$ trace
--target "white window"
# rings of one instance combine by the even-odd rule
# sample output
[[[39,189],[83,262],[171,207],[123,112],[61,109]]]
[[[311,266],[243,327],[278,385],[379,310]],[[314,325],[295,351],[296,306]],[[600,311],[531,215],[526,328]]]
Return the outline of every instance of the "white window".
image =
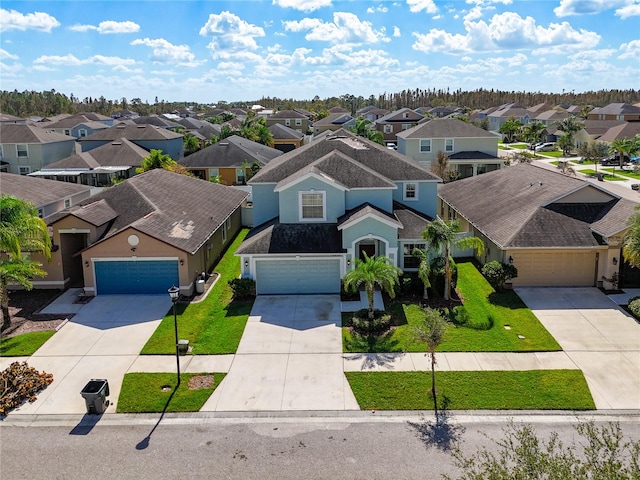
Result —
[[[214,178],[219,176],[219,170],[216,168],[210,168],[209,171],[209,178],[210,180]]]
[[[405,183],[404,186],[404,200],[409,200],[414,201],[418,199],[418,193],[417,184],[415,183]]]
[[[383,128],[384,133],[389,134],[389,133],[393,133],[393,126],[390,124],[385,124]]]
[[[301,126],[302,124],[302,119],[298,118],[296,119],[295,120],[295,125],[297,126]]]
[[[403,118],[405,118],[405,119],[409,117],[409,116],[408,112],[404,112],[403,114]]]
[[[410,124],[402,124],[402,130],[404,131],[409,129],[413,126]]]
[[[222,233],[222,242],[223,244],[226,243],[227,239],[227,232],[226,228],[223,228],[221,229]]]
[[[86,137],[87,135],[87,130],[85,129],[80,129],[79,132],[80,137],[83,138],[81,137]]]
[[[245,182],[245,170],[242,168],[237,168],[236,171],[236,183],[240,184],[244,184]]]
[[[225,228],[226,230],[230,230],[231,226],[231,219],[230,217],[225,220]]]
[[[65,135],[71,135],[71,133],[70,129],[65,129],[64,132]]]
[[[452,139],[445,139],[445,152],[453,152],[454,148],[454,140]]]
[[[41,208],[39,208],[38,211],[38,216],[39,218],[43,218],[44,216],[44,210]]]
[[[420,261],[420,256],[414,256],[413,253],[416,248],[425,251],[426,249],[426,244],[422,243],[418,243],[414,244],[403,244],[403,268],[408,269],[417,269],[419,265]]]
[[[18,144],[17,146],[16,144],[17,153],[17,157],[20,158],[28,158],[28,148],[26,144]]]
[[[64,208],[69,208],[71,206],[71,202],[70,199],[65,199],[64,202]]]
[[[20,166],[19,169],[19,174],[22,175],[28,175],[30,172],[31,174],[31,167],[29,166]]]
[[[299,192],[300,218],[301,221],[323,221],[326,219],[325,214],[325,192],[310,191],[312,192]]]
[[[427,153],[431,152],[431,139],[423,139],[425,140],[420,140],[420,152],[423,153]]]
[[[290,126],[291,124],[291,120],[289,119],[285,119],[285,126]]]

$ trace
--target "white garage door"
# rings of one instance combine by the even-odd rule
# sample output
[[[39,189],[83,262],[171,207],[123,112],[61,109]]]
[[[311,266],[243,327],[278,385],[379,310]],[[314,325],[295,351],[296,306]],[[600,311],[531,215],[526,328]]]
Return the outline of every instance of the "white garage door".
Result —
[[[513,280],[513,284],[518,286],[593,286],[595,275],[595,252],[560,252],[534,253],[520,252],[514,253],[514,264],[518,270],[518,278]]]
[[[302,260],[256,260],[256,289],[258,294],[307,294],[340,293],[340,263],[338,259]]]

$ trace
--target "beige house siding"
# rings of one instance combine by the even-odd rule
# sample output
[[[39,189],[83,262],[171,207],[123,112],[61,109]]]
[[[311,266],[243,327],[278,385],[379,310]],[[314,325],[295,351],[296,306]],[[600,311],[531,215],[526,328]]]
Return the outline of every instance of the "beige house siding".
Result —
[[[588,186],[580,189],[553,202],[558,204],[567,203],[607,203],[615,198],[610,194],[602,191],[594,187]]]

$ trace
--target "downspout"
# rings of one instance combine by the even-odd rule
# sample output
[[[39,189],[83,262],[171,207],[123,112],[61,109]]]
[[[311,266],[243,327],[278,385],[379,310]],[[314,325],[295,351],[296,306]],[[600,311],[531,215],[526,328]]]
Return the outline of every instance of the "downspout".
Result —
[[[596,252],[595,259],[595,267],[594,278],[594,282],[593,286],[597,287],[598,285],[598,281],[599,261],[600,253],[598,252]]]

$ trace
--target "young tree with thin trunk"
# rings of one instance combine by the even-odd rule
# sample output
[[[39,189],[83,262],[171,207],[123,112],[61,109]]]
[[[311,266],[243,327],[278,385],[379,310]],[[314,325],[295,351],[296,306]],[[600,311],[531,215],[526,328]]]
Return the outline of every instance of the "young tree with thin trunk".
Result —
[[[415,339],[425,343],[429,352],[431,367],[432,386],[431,390],[434,403],[434,409],[437,416],[437,399],[436,388],[435,367],[437,363],[436,358],[436,349],[443,341],[446,330],[447,323],[439,311],[431,308],[424,309],[425,317],[418,325],[414,326],[413,331]]]

